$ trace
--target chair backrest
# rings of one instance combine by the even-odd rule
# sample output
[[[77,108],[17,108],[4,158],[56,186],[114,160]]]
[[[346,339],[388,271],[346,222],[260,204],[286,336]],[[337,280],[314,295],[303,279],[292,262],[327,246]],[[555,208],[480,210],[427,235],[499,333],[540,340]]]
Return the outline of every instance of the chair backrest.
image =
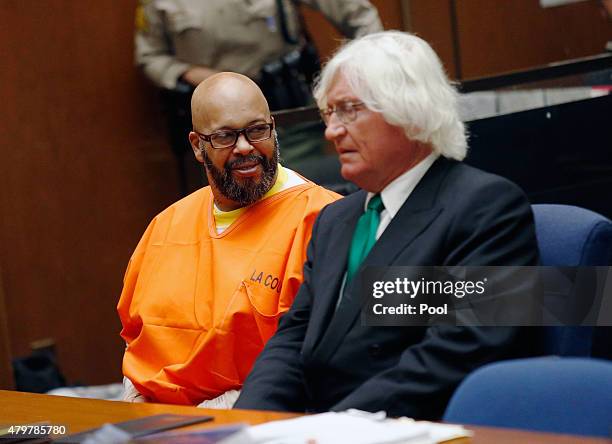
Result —
[[[603,216],[590,210],[574,206],[550,204],[537,204],[532,206],[535,219],[536,235],[540,252],[542,265],[555,266],[605,266],[612,265],[612,222]],[[574,327],[548,327],[545,333],[545,348],[547,353],[563,356],[595,356],[612,358],[612,328]],[[543,283],[545,294],[547,289],[546,278]]]
[[[448,422],[524,429],[550,432],[610,437],[612,432],[612,362],[596,359],[547,357],[505,361],[487,365],[470,374],[460,385],[451,399],[443,419]]]
[[[560,266],[576,266],[580,265],[603,266],[612,265],[612,221],[597,213],[583,208],[568,205],[546,204],[536,204],[531,206],[534,213],[537,239],[543,265]]]

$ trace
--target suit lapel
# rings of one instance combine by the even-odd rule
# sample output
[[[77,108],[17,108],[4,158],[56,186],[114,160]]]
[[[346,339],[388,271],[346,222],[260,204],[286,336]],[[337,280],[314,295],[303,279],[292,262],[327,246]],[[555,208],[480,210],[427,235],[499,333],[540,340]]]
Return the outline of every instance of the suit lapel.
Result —
[[[380,266],[388,266],[393,264],[399,254],[403,251],[426,229],[442,210],[436,203],[438,191],[442,180],[449,165],[444,159],[438,159],[422,179],[388,226],[365,259],[359,270],[371,265]],[[355,322],[360,312],[362,301],[359,293],[361,286],[361,273],[357,273],[354,279],[346,288],[341,305],[333,315],[326,331],[325,324],[320,327],[323,335],[315,351],[315,359],[325,362],[330,358]],[[343,268],[339,271],[341,280],[347,261],[343,261]],[[332,297],[328,295],[328,299],[333,299],[334,303],[337,299],[338,289]],[[348,238],[350,243],[356,220]],[[348,244],[344,250],[344,255],[348,254]]]
[[[312,350],[316,343],[324,333],[334,312],[343,277],[347,264],[348,252],[357,221],[363,211],[366,196],[366,192],[360,191],[357,195],[346,197],[356,200],[348,211],[344,213],[338,223],[332,225],[329,234],[325,236],[327,242],[326,251],[334,255],[325,258],[325,265],[317,268],[317,281],[324,284],[316,286],[319,291],[315,297],[321,302],[315,305],[311,317],[310,331],[305,340],[304,350]]]

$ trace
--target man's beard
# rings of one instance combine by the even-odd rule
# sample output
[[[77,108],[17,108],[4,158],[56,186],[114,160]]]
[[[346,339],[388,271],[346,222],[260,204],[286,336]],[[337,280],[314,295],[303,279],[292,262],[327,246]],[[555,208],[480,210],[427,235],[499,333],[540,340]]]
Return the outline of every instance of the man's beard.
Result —
[[[228,199],[238,203],[242,206],[248,206],[258,201],[271,189],[274,184],[280,157],[278,140],[275,140],[274,152],[270,160],[264,156],[252,153],[246,156],[241,157],[226,163],[223,169],[216,168],[208,156],[206,150],[202,149],[205,167],[210,174],[215,185],[222,195]],[[232,174],[232,168],[247,162],[252,162],[254,161],[259,162],[262,167],[262,174],[260,179],[250,178],[244,178],[240,180],[236,180]]]

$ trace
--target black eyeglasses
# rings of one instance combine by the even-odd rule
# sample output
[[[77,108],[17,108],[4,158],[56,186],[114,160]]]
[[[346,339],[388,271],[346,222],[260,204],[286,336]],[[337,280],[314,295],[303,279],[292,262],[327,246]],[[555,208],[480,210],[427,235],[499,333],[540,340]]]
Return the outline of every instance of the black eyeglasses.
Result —
[[[332,107],[328,107],[327,109],[321,109],[319,110],[322,120],[327,126],[330,118],[333,113],[336,113],[337,118],[344,124],[348,124],[352,122],[357,118],[357,114],[359,109],[366,105],[362,102],[341,102],[336,105]]]
[[[243,134],[249,143],[254,143],[263,141],[269,139],[272,135],[272,131],[274,128],[274,122],[270,123],[261,123],[252,125],[241,129],[231,130],[222,130],[209,134],[204,134],[193,130],[202,139],[210,143],[213,149],[223,149],[235,146],[240,135]]]

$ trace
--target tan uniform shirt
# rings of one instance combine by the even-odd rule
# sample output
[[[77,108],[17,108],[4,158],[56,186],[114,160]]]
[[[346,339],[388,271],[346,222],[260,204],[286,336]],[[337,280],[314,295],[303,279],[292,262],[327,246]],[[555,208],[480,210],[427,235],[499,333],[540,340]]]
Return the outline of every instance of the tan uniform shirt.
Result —
[[[137,16],[137,30],[135,39],[137,64],[143,67],[147,76],[160,87],[174,88],[179,77],[193,65],[199,65],[221,71],[235,71],[255,79],[265,63],[276,60],[296,47],[284,41],[276,9],[276,0],[141,0]],[[383,30],[376,9],[366,0],[299,0],[299,2],[321,11],[338,29],[343,35],[351,38]],[[291,36],[299,35],[300,22],[291,0],[284,0],[287,24]]]

